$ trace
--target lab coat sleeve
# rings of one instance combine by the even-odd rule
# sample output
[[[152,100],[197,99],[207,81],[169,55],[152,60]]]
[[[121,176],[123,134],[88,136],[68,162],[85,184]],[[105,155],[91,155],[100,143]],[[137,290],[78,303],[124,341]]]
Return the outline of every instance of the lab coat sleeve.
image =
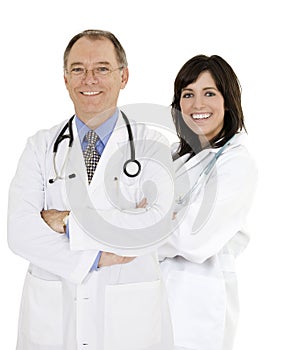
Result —
[[[211,174],[206,184],[193,201],[189,204],[185,213],[179,213],[176,219],[177,226],[174,232],[169,239],[166,244],[159,249],[159,259],[162,260],[167,257],[181,256],[190,261],[196,263],[202,263],[210,257],[220,252],[225,245],[239,232],[241,232],[245,224],[248,212],[250,208],[257,181],[257,170],[254,162],[243,147],[238,147],[237,149],[225,152],[218,160],[216,164],[216,171]],[[211,208],[206,210],[207,214],[202,217],[202,202],[205,199]],[[208,197],[204,197],[205,189]],[[180,218],[179,215],[185,215]]]
[[[143,139],[136,148],[137,159],[141,162],[141,174],[135,178],[130,178],[125,175],[120,181],[114,189],[114,192],[119,189],[119,195],[114,195],[115,201],[109,200],[110,196],[104,192],[104,183],[98,185],[96,191],[92,194],[93,204],[97,216],[100,216],[101,222],[108,222],[113,225],[114,229],[117,227],[126,230],[136,230],[141,229],[145,232],[155,225],[162,228],[164,232],[170,230],[173,204],[174,204],[174,179],[173,164],[169,145],[163,137],[158,136],[154,133],[144,131],[143,135],[135,135],[135,140],[140,140],[147,137],[147,142]],[[119,255],[129,255],[133,254],[133,250],[129,252],[125,247],[120,249],[114,244],[113,246],[100,244],[104,238],[100,239],[100,231],[107,230],[107,228],[103,228],[98,222],[94,222],[93,227],[89,226],[93,234],[94,239],[87,234],[88,230],[85,220],[77,215],[79,211],[75,209],[71,213],[69,218],[70,238],[71,249],[78,250],[85,249],[88,247],[92,247],[102,250],[106,250]],[[147,198],[148,204],[147,208],[136,208],[136,205],[141,201],[143,197]],[[87,215],[87,206],[83,205],[81,212]],[[104,178],[104,174],[97,173],[99,182]],[[108,173],[112,171],[107,166],[105,172]],[[83,203],[83,198],[74,202],[79,203]],[[162,160],[161,162],[153,161],[153,159]],[[90,210],[90,218],[92,215]]]
[[[75,283],[81,283],[90,270],[99,251],[71,251],[67,237],[54,231],[45,223],[40,214],[44,207],[45,196],[44,161],[47,150],[47,136],[42,132],[38,132],[34,137],[30,138],[20,159],[16,173],[9,190],[8,227],[8,242],[9,246],[14,253],[21,256],[33,264],[51,273]]]

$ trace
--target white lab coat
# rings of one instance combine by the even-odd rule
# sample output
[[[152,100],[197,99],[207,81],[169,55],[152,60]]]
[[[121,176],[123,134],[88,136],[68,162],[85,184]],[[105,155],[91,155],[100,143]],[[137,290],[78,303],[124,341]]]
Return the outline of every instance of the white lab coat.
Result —
[[[10,248],[17,254],[30,261],[23,291],[19,322],[17,350],[161,350],[172,350],[172,333],[166,297],[160,277],[159,265],[156,253],[152,251],[138,257],[128,264],[102,268],[97,271],[89,272],[101,246],[80,246],[80,241],[72,238],[85,234],[71,212],[69,224],[70,240],[66,236],[55,232],[42,220],[40,213],[42,209],[70,210],[64,181],[60,180],[51,184],[47,181],[55,176],[52,161],[54,143],[65,122],[49,130],[41,131],[29,139],[19,163],[17,171],[11,185],[9,197],[8,240]],[[123,142],[127,144],[128,136],[125,125],[120,115],[117,125],[123,124],[124,128],[116,133],[117,126],[107,144],[94,175],[92,182],[88,187],[83,157],[80,164],[82,168],[80,177],[84,173],[87,190],[96,191],[104,210],[108,207],[119,223],[122,214],[109,203],[102,190],[103,186],[96,186],[104,169],[105,163],[104,158],[108,158],[117,144]],[[151,149],[140,143],[135,153],[140,152],[147,158],[156,151],[157,133],[143,128],[137,129],[132,125],[134,140],[153,140]],[[60,170],[65,158],[68,139],[59,146],[56,158],[57,166]],[[145,211],[140,220],[139,216],[131,217],[125,225],[137,224],[150,214]],[[128,192],[132,203],[141,201],[142,194],[137,191]],[[153,217],[161,215],[162,207],[159,203],[149,211]],[[73,121],[73,131],[75,135],[74,149],[79,149],[76,126]],[[146,166],[141,176],[147,177]],[[69,246],[73,239],[73,248]],[[123,187],[128,188],[126,182]]]
[[[215,167],[205,181],[201,181],[192,195],[187,208],[178,214],[176,220],[179,224],[177,228],[166,244],[159,249],[162,271],[168,295],[174,333],[174,349],[181,350],[232,350],[239,309],[237,283],[234,265],[235,257],[246,247],[249,238],[244,229],[246,219],[252,199],[256,183],[257,173],[255,164],[244,145],[246,134],[237,134],[231,143],[217,161]],[[185,156],[175,162],[177,186],[181,196],[195,184],[200,174],[214,154],[219,149],[208,149],[201,152],[184,164]]]

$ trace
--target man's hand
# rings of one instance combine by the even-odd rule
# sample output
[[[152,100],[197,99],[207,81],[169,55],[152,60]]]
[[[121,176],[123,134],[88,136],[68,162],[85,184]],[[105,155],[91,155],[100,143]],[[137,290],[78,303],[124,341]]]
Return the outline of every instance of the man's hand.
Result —
[[[130,262],[134,260],[136,258],[134,257],[125,257],[116,255],[112,253],[106,252],[102,252],[99,262],[98,267],[113,266],[111,265],[121,264],[125,264]]]
[[[148,199],[144,197],[137,205],[136,203],[136,208],[146,208],[148,204],[147,200]]]
[[[50,228],[59,233],[65,233],[64,225],[63,220],[65,216],[69,214],[69,211],[60,211],[53,209],[49,209],[51,210],[44,210],[41,212],[41,216]]]

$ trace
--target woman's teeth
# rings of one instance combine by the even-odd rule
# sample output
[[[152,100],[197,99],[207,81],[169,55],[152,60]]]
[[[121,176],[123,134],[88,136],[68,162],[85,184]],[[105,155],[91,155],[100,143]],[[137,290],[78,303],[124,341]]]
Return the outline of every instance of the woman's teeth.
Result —
[[[191,115],[193,119],[206,119],[210,117],[211,115],[211,113],[204,113],[200,114],[193,114]]]

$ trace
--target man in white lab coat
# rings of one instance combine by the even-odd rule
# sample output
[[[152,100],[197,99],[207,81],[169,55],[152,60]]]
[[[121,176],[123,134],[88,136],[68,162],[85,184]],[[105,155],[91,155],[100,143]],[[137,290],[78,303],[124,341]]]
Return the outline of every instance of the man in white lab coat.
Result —
[[[8,240],[10,248],[17,254],[28,260],[30,264],[24,286],[20,314],[17,350],[168,350],[172,349],[172,335],[168,311],[155,252],[151,249],[140,256],[123,256],[123,250],[108,249],[108,245],[96,243],[86,232],[86,228],[79,218],[86,198],[86,213],[89,197],[94,199],[94,214],[109,217],[112,225],[118,223],[119,229],[136,228],[143,229],[143,224],[151,217],[158,221],[163,214],[163,203],[167,202],[168,189],[161,191],[166,197],[157,200],[148,210],[144,209],[147,204],[138,186],[139,182],[154,174],[149,171],[147,176],[147,160],[154,158],[159,154],[159,144],[164,143],[159,135],[143,126],[132,125],[133,136],[137,142],[136,157],[142,157],[142,171],[136,179],[121,175],[120,189],[130,200],[123,207],[129,211],[129,216],[117,208],[117,202],[106,195],[104,185],[105,174],[109,174],[112,154],[120,144],[128,145],[128,134],[120,111],[116,108],[120,90],[126,86],[128,79],[127,60],[122,46],[114,35],[106,31],[88,30],[77,35],[69,42],[64,55],[64,81],[75,108],[75,117],[66,125],[66,121],[48,130],[40,131],[29,139],[20,160],[16,174],[12,182],[9,195]],[[92,178],[88,179],[83,154],[87,147],[85,136],[88,130],[95,130],[99,138],[95,145],[97,167]],[[68,177],[65,173],[65,162],[70,137],[62,137],[55,156],[54,145],[65,125],[72,131],[74,140],[71,152],[77,154],[73,161],[75,172]],[[104,226],[96,226],[95,220],[93,224],[95,233],[105,235],[110,232],[100,232]],[[170,151],[166,162],[170,168]],[[113,183],[118,179],[115,175]]]

